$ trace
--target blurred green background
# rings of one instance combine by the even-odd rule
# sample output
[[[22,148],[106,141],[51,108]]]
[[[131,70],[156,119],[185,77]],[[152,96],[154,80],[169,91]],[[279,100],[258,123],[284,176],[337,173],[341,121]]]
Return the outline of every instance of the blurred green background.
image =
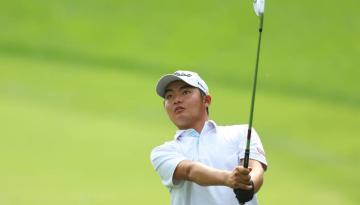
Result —
[[[2,0],[0,11],[0,205],[34,205],[157,204],[169,204],[170,197],[150,163],[149,154],[152,148],[172,138],[175,128],[169,121],[162,107],[162,100],[154,93],[155,84],[161,75],[180,69],[189,69],[199,72],[209,86],[214,101],[210,109],[212,119],[219,124],[247,123],[249,110],[251,87],[256,52],[258,19],[252,11],[252,1],[226,0],[171,0],[167,1],[109,0],[46,1],[42,0]],[[359,0],[331,1],[270,1],[266,2],[265,22],[254,121],[254,125],[260,135],[267,154],[269,168],[265,176],[265,183],[259,194],[260,204],[358,204],[360,179],[359,125],[360,119],[359,69],[360,65],[360,31]]]

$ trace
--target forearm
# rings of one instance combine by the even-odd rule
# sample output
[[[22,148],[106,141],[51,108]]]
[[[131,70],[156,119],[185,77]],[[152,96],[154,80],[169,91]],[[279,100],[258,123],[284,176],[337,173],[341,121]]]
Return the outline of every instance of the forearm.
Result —
[[[175,171],[174,175],[174,179],[177,180],[184,180],[191,181],[203,186],[207,186],[222,185],[226,186],[226,180],[230,174],[232,172],[228,171],[212,168],[201,163],[188,160],[185,160],[181,162],[180,163]]]
[[[194,162],[191,166],[188,176],[189,181],[191,181],[203,186],[222,185],[226,185],[226,181],[227,177],[231,172],[223,170],[215,169],[207,166],[200,163]]]
[[[249,164],[252,170],[250,173],[247,169],[238,167],[232,171],[221,170],[209,167],[201,163],[188,160],[184,160],[179,163],[173,175],[173,179],[178,181],[183,180],[191,181],[203,186],[211,186],[218,185],[227,186],[233,188],[251,189],[248,182],[251,178],[254,184],[254,191],[257,192],[260,188],[263,182],[263,174],[264,170],[262,167],[261,163],[255,160],[250,160]]]
[[[251,179],[254,184],[254,189],[255,193],[259,191],[263,183],[263,178],[264,170],[260,162],[259,162],[255,160],[250,160],[249,167],[253,168],[252,169],[251,173],[250,171]]]

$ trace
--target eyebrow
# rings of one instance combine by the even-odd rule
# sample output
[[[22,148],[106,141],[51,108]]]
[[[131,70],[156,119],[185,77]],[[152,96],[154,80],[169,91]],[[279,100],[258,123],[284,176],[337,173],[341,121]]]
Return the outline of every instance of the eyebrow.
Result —
[[[181,85],[180,90],[187,88],[195,88],[192,86],[187,84],[182,86]],[[164,95],[166,95],[167,92],[173,91],[173,89],[165,89]]]

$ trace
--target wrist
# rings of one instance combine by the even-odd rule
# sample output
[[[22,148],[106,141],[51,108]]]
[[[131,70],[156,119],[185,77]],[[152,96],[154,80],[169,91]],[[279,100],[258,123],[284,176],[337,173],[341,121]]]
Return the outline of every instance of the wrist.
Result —
[[[229,171],[222,171],[222,185],[225,186],[226,186],[231,188],[230,179],[229,181],[231,174],[231,172]]]

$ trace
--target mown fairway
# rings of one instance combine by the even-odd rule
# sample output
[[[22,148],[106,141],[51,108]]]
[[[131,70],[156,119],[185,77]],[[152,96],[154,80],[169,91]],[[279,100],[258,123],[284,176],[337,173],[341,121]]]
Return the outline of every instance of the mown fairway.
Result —
[[[169,204],[169,195],[150,164],[149,153],[153,147],[173,138],[175,128],[168,120],[162,106],[162,101],[155,93],[155,83],[162,74],[180,69],[191,69],[199,72],[209,85],[214,100],[210,109],[211,117],[219,124],[247,123],[250,101],[250,94],[256,51],[258,19],[253,12],[251,1],[190,1],[186,0],[176,1],[109,1],[10,1],[4,0],[0,9],[0,205],[85,205],[146,204],[150,205]],[[254,125],[261,137],[266,151],[269,167],[259,198],[262,205],[283,204],[358,204],[360,179],[359,125],[360,121],[360,100],[359,87],[360,49],[359,2],[354,0],[336,1],[267,1]]]

